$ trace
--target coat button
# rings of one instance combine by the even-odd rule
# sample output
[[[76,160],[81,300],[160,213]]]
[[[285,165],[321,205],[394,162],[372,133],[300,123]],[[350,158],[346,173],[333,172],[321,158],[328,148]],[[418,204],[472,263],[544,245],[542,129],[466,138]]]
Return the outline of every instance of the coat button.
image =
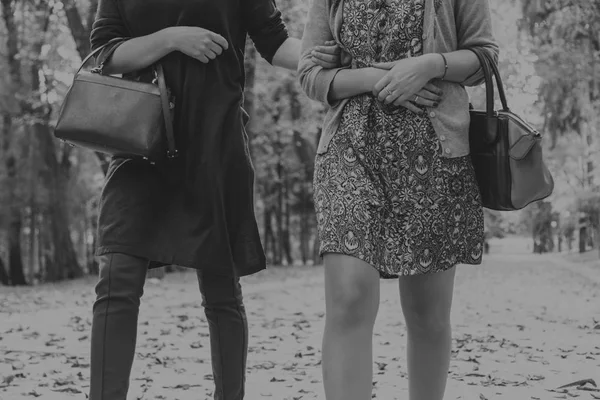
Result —
[[[451,149],[450,148],[446,148],[445,151],[446,154],[450,154],[451,153]]]
[[[436,117],[436,113],[432,111],[429,113],[429,115],[431,118],[435,118]]]
[[[439,139],[442,141],[445,141],[446,139],[445,135],[440,135]]]

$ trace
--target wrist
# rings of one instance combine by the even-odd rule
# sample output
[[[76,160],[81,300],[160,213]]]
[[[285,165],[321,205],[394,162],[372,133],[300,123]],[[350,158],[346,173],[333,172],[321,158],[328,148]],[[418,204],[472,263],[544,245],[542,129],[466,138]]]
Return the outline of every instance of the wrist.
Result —
[[[160,43],[160,47],[164,48],[168,53],[179,50],[174,29],[170,27],[162,30],[158,32]]]
[[[385,75],[388,71],[381,69],[373,67],[364,67],[365,75],[365,79],[362,80],[362,85],[363,85],[362,89],[366,92],[371,92],[376,83],[380,81]]]
[[[446,67],[444,58],[438,53],[431,53],[423,56],[425,65],[429,75],[430,80],[433,79],[438,79],[444,77],[446,71]]]

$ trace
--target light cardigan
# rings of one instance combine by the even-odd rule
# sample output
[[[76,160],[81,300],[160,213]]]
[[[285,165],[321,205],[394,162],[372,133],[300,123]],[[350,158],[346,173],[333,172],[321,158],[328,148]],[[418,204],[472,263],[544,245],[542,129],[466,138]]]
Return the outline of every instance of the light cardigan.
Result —
[[[301,86],[309,98],[322,102],[330,107],[324,119],[322,133],[316,154],[325,154],[332,138],[338,129],[344,108],[349,99],[333,102],[328,101],[331,84],[335,76],[342,68],[324,69],[312,61],[310,51],[314,46],[321,45],[330,40],[334,40],[343,48],[340,39],[340,32],[343,16],[343,0],[312,0],[302,40],[302,53],[298,69],[298,75]],[[498,48],[492,33],[492,24],[488,0],[425,0],[425,10],[423,30],[423,53],[446,53],[462,49],[481,48],[488,52],[496,63],[498,58]],[[468,135],[470,119],[469,110],[469,100],[465,86],[477,86],[484,82],[481,68],[462,83],[454,83],[437,79],[432,82],[442,89],[444,94],[437,108],[427,109],[427,113],[442,146],[444,157],[461,157],[469,154],[469,144]]]

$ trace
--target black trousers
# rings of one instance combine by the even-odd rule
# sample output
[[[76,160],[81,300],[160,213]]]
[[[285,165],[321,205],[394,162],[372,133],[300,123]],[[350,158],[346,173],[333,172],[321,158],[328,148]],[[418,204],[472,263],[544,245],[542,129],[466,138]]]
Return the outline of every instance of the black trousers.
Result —
[[[90,400],[126,400],[133,361],[135,352],[139,309],[149,262],[143,259],[119,253],[112,253],[99,257],[100,278],[96,288],[97,297],[93,307],[93,316],[91,344],[91,367]],[[239,279],[207,274],[198,271],[198,280],[204,309],[209,324],[212,364],[215,385],[214,400],[242,400],[244,396],[245,375],[248,341],[248,328]]]

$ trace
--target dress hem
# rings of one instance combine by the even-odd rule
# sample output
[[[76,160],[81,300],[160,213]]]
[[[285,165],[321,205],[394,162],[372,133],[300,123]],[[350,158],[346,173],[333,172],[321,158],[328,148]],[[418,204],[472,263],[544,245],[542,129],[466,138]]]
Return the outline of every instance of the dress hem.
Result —
[[[455,263],[444,268],[431,270],[430,271],[413,273],[416,271],[414,268],[409,270],[414,272],[407,274],[399,273],[389,274],[384,272],[379,268],[380,264],[375,264],[368,259],[368,257],[360,256],[354,254],[350,254],[337,250],[324,250],[320,251],[320,258],[327,254],[335,254],[342,255],[355,258],[360,260],[368,264],[376,270],[379,274],[381,279],[396,279],[401,277],[410,276],[424,275],[437,273],[446,271],[458,265],[470,265],[474,266],[482,264],[482,258],[476,262],[467,262],[463,260],[460,260]]]

